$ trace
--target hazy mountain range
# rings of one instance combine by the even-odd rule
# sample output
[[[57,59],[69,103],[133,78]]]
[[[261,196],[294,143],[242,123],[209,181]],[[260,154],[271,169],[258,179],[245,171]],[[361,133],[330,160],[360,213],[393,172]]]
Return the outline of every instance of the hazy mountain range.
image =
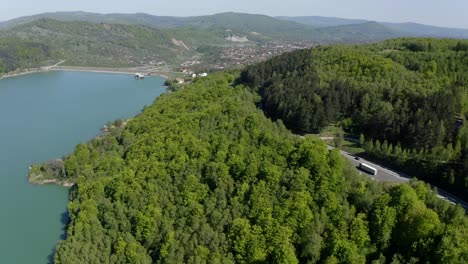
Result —
[[[321,40],[370,41],[396,37],[403,37],[407,36],[418,37],[461,38],[468,38],[468,29],[446,28],[413,23],[395,23],[377,22],[359,19],[349,19],[314,16],[290,17],[273,17],[262,15],[235,13],[230,12],[204,16],[184,17],[156,16],[142,13],[132,14],[102,14],[83,12],[54,12],[22,17],[0,23],[0,28],[7,29],[43,18],[47,18],[62,21],[85,21],[95,23],[102,23],[136,25],[143,25],[160,28],[167,28],[188,27],[200,29],[226,29],[235,30],[239,33],[257,33],[262,34],[266,37],[294,39]]]
[[[147,65],[160,65],[179,66],[188,61],[202,61],[210,65],[216,62],[219,67],[233,65],[225,62],[229,56],[235,65],[240,57],[243,63],[249,63],[260,57],[270,56],[287,51],[289,45],[297,48],[322,44],[374,42],[387,39],[405,37],[468,38],[468,30],[443,28],[412,23],[382,23],[373,21],[318,17],[273,17],[262,15],[235,13],[222,13],[208,16],[186,17],[155,16],[146,14],[101,14],[81,12],[56,12],[18,18],[0,23],[0,39],[9,43],[8,48],[0,49],[0,61],[25,61],[30,56],[22,50],[15,53],[26,57],[14,60],[8,56],[13,49],[12,43],[24,43],[20,46],[35,54],[33,47],[47,47],[49,59],[64,60],[69,65],[117,67]],[[9,68],[14,68],[12,63],[7,63]]]
[[[318,28],[323,28],[341,26],[347,26],[354,25],[355,29],[360,26],[364,26],[366,23],[373,22],[378,24],[389,30],[392,30],[394,34],[397,34],[402,36],[423,37],[452,38],[468,38],[468,29],[440,27],[410,22],[401,23],[377,22],[360,19],[347,19],[330,17],[312,16],[304,16],[300,17],[275,17],[278,19],[294,22]]]

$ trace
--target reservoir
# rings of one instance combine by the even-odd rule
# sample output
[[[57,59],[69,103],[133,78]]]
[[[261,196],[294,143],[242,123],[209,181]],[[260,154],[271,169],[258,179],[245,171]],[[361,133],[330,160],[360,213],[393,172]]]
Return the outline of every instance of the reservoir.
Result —
[[[85,142],[100,134],[100,130],[107,122],[131,117],[139,113],[145,105],[151,104],[157,96],[165,92],[164,79],[157,77],[151,77],[144,80],[134,80],[132,75],[79,72],[58,72],[38,73],[0,80],[0,263],[31,264],[51,263],[56,243],[64,236],[67,218],[68,188],[52,185],[35,186],[27,182],[28,167],[34,163],[40,163],[52,159],[59,158],[71,152],[78,143]]]

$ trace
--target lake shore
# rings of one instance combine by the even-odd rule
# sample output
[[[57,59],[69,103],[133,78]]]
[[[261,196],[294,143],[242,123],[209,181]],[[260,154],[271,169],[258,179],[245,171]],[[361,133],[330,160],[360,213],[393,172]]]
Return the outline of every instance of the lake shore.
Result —
[[[122,74],[133,75],[137,72],[141,72],[147,76],[158,76],[167,79],[169,78],[161,72],[141,69],[139,68],[116,68],[94,67],[90,67],[68,66],[58,66],[51,69],[49,70],[56,71],[77,71],[88,72],[101,73]]]
[[[29,172],[28,179],[29,183],[37,185],[41,185],[52,184],[59,185],[65,187],[71,187],[77,184],[71,181],[54,179],[55,178],[45,178],[43,174],[38,174]]]
[[[79,143],[84,144],[99,135],[103,135],[100,129],[107,123],[119,119],[123,121],[136,115],[146,106],[152,104],[157,97],[167,92],[163,85],[164,79],[154,76],[138,82],[130,75],[76,72],[51,72],[40,73],[16,77],[0,81],[0,107],[2,115],[2,129],[0,141],[0,207],[4,212],[0,218],[0,245],[2,249],[0,256],[0,263],[16,263],[20,264],[39,263],[49,263],[58,240],[64,238],[67,221],[66,215],[70,191],[80,186],[76,177],[72,175],[54,177],[50,171],[37,171],[32,183],[28,178],[28,168],[36,163],[42,164],[69,155]],[[40,173],[42,176],[34,179]]]
[[[94,67],[90,67],[68,66],[52,66],[50,67],[36,68],[20,71],[8,73],[2,76],[0,76],[0,80],[3,79],[16,77],[30,74],[37,73],[53,71],[71,71],[88,72],[101,73],[122,74],[133,75],[137,72],[140,72],[148,76],[157,76],[166,79],[170,78],[163,72],[154,71],[137,68],[116,68]]]
[[[72,187],[77,184],[73,181],[67,180],[61,180],[65,174],[64,160],[60,159],[56,159],[54,160],[50,160],[45,163],[41,164],[34,164],[29,167],[28,176],[28,182],[35,185],[41,185],[52,184],[59,185],[65,187]],[[112,124],[107,124],[100,130],[104,133],[95,137],[97,139],[98,139],[109,134],[116,129],[122,129],[134,118],[127,118],[129,119],[119,121],[120,123],[115,122]]]
[[[0,76],[0,80],[3,79],[15,77],[31,74],[36,73],[43,72],[47,71],[39,68],[35,68],[37,69],[29,69],[22,71],[18,71],[7,73],[3,75]]]
[[[60,181],[56,179],[46,179],[42,180],[32,180],[28,181],[32,184],[39,185],[53,184],[65,187],[73,187],[76,183],[68,181]]]

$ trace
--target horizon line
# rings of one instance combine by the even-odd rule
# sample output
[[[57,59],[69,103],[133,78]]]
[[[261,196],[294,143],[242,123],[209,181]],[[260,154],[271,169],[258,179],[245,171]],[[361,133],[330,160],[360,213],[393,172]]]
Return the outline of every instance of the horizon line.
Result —
[[[154,14],[143,12],[117,12],[103,13],[87,11],[79,10],[73,11],[51,11],[39,13],[28,15],[18,16],[10,19],[4,20],[0,20],[0,24],[23,18],[32,17],[46,14],[69,13],[83,13],[99,15],[140,15],[138,14],[159,17],[184,18],[202,17],[205,16],[210,16],[222,14],[232,13],[237,14],[260,15],[266,16],[277,19],[283,17],[295,18],[302,17],[316,17],[336,19],[353,20],[363,20],[363,23],[372,22],[382,23],[397,24],[417,24],[427,26],[442,28],[453,29],[468,30],[468,27],[458,26],[444,26],[431,24],[427,24],[422,22],[406,21],[392,22],[375,20],[363,18],[355,18],[334,16],[312,15],[274,15],[258,13],[250,12],[244,12],[228,11],[212,13],[208,14],[196,15],[179,16],[175,15],[162,15]]]

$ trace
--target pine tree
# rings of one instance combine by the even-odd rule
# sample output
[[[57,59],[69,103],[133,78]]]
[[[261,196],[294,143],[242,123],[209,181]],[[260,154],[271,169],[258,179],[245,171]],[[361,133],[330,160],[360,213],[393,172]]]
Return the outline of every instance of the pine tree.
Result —
[[[454,156],[457,158],[461,156],[461,141],[458,139],[457,139],[454,150]]]
[[[340,148],[342,147],[342,144],[344,140],[344,134],[342,129],[340,128],[338,128],[335,135],[334,136],[334,141],[335,147]]]
[[[382,156],[388,156],[388,144],[387,140],[384,140],[383,144],[382,142],[381,148]]]
[[[446,151],[447,159],[450,160],[452,160],[454,156],[454,152],[453,145],[454,144],[451,143],[447,144],[446,149],[445,147]]]
[[[367,152],[372,153],[374,152],[374,144],[372,139],[368,139],[367,141],[366,139],[365,149]]]
[[[365,138],[362,132],[360,135],[359,141],[361,146],[364,146],[365,142]]]
[[[378,156],[380,157],[382,153],[381,148],[381,143],[378,139],[375,141],[374,148],[374,153]]]
[[[386,154],[386,156],[391,156],[393,153],[393,145],[391,144],[389,144]]]

